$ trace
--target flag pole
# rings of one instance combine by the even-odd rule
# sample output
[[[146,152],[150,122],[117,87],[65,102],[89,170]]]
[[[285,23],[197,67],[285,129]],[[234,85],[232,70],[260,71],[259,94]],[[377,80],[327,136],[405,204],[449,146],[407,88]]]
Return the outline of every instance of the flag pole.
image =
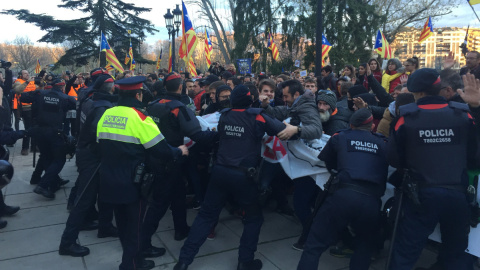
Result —
[[[101,67],[100,63],[101,53],[102,41],[102,37],[103,31],[101,31],[100,42],[100,47],[98,61],[98,66]]]
[[[480,19],[478,15],[472,5],[469,3],[469,5],[476,16],[480,23]]]

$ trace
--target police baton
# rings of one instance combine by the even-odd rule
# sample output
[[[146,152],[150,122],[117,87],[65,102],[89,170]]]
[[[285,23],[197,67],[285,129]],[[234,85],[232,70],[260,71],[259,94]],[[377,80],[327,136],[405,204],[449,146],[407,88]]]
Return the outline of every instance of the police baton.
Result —
[[[404,170],[403,180],[401,185],[397,188],[396,188],[400,194],[399,194],[397,206],[397,211],[395,215],[395,219],[394,224],[392,235],[387,259],[385,267],[386,270],[388,270],[391,262],[392,253],[393,251],[393,247],[396,236],[401,209],[403,201],[403,192],[404,194],[402,187],[404,182],[408,176],[408,171]]]
[[[33,168],[37,167],[36,166],[36,154],[37,150],[36,152],[37,147],[35,143],[34,144],[34,140],[35,139],[31,138],[31,143],[33,147]]]
[[[101,164],[98,164],[98,165],[92,174],[84,188],[80,194],[80,195],[75,198],[74,208],[76,206],[83,195],[87,189],[91,182],[93,178],[94,178],[98,171]]]
[[[306,226],[302,232],[297,242],[297,243],[301,243],[303,245],[306,241],[315,217],[321,207],[324,203],[328,195],[330,190],[335,178],[338,173],[335,169],[330,171],[330,176],[328,180],[324,186],[324,190],[317,196],[315,204],[315,207],[312,214],[308,220]]]

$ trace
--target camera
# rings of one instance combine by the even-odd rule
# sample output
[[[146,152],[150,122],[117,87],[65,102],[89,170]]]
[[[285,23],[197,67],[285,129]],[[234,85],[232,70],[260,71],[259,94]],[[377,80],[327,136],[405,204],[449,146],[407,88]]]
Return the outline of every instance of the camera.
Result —
[[[13,63],[3,60],[0,59],[0,68],[10,68],[12,64]]]

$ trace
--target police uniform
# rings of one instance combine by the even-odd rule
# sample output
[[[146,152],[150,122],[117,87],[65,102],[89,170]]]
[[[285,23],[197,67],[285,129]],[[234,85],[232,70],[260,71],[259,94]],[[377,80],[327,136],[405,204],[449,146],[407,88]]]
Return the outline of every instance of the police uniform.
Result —
[[[469,113],[467,105],[454,102],[448,103],[443,97],[436,95],[428,95],[417,100],[415,104],[409,104],[400,107],[400,117],[396,124],[389,142],[389,162],[394,167],[408,169],[412,183],[416,183],[418,187],[418,200],[416,204],[411,195],[404,201],[401,209],[403,213],[398,225],[398,230],[393,247],[390,269],[412,269],[416,262],[429,236],[439,222],[443,239],[439,254],[439,262],[444,269],[473,269],[472,265],[466,258],[465,250],[468,246],[469,222],[469,209],[466,197],[466,191],[468,183],[467,168],[473,167],[477,148],[474,123]],[[440,78],[438,72],[432,69],[420,69],[409,78],[407,86],[410,92],[427,92],[434,88],[440,88]]]
[[[171,202],[171,208],[175,231],[175,240],[183,240],[188,234],[189,228],[186,220],[187,216],[185,199],[186,193],[186,188],[183,178],[186,165],[186,160],[182,159],[175,162],[163,162],[152,158],[147,164],[150,170],[154,173],[155,177],[154,186],[148,210],[145,216],[144,225],[144,253],[151,253],[147,256],[152,256],[156,255],[155,249],[151,244],[151,237],[157,230],[159,221],[164,215]],[[166,140],[171,146],[176,147],[184,144],[184,137],[188,137],[197,143],[205,145],[211,145],[218,137],[216,132],[206,131],[202,131],[201,127],[193,111],[187,108],[181,100],[182,97],[180,93],[172,92],[168,92],[161,98],[156,100],[149,104],[147,111],[162,132]],[[181,84],[181,78],[179,74],[171,73],[165,79],[166,83],[176,80]]]
[[[369,130],[360,129],[356,127],[365,126],[370,127],[373,120],[372,114],[366,109],[361,109],[352,115],[350,122],[355,128],[342,131],[333,135],[319,155],[319,159],[323,160],[328,169],[338,171],[324,203],[315,217],[309,234],[297,269],[317,269],[321,254],[331,245],[336,243],[344,229],[349,225],[353,228],[356,238],[355,252],[350,260],[350,269],[368,269],[374,244],[375,234],[378,230],[381,203],[380,198],[384,193],[387,176],[388,164],[386,160],[386,143],[383,136],[373,133]]]
[[[141,219],[144,215],[145,203],[141,199],[139,188],[139,178],[135,177],[145,160],[147,155],[152,155],[157,158],[176,159],[182,154],[178,148],[172,148],[167,144],[154,121],[141,108],[141,102],[133,96],[128,95],[128,91],[136,91],[141,90],[146,77],[130,77],[116,82],[120,89],[118,106],[106,110],[98,122],[97,129],[97,138],[100,147],[101,163],[99,170],[100,175],[99,196],[99,201],[113,205],[116,221],[123,250],[122,262],[119,269],[151,269],[154,265],[153,261],[143,260],[140,255],[140,244]]]
[[[32,135],[35,139],[43,160],[43,166],[45,172],[34,192],[48,198],[54,199],[55,195],[54,193],[58,188],[58,175],[61,171],[66,161],[66,150],[65,139],[62,133],[62,124],[67,110],[75,108],[75,101],[63,93],[62,87],[66,84],[60,80],[54,81],[52,90],[39,90],[23,93],[20,98],[21,102],[32,103],[32,109],[34,113],[34,121],[35,127]]]
[[[286,127],[283,123],[264,114],[261,109],[248,108],[253,103],[247,87],[239,84],[233,91],[231,97],[231,102],[233,109],[222,110],[217,130],[220,136],[219,146],[216,163],[213,168],[204,202],[191,228],[190,233],[181,250],[178,263],[174,269],[187,269],[192,262],[200,247],[204,242],[218,219],[220,213],[228,197],[233,197],[245,211],[244,222],[244,231],[240,240],[238,264],[238,269],[260,269],[262,264],[260,260],[254,260],[254,254],[256,250],[259,235],[263,220],[262,212],[258,202],[258,192],[256,184],[249,175],[248,168],[254,168],[258,166],[260,161],[261,139],[266,132],[272,136],[277,134]]]
[[[74,188],[72,188],[69,200],[71,209],[62,238],[59,249],[60,255],[83,256],[87,255],[89,252],[88,248],[79,246],[76,242],[80,230],[83,224],[93,219],[98,215],[99,223],[98,237],[117,236],[116,229],[112,226],[113,213],[113,209],[107,204],[99,202],[98,206],[100,214],[96,215],[95,204],[97,200],[99,180],[98,170],[100,165],[100,158],[98,146],[96,142],[96,131],[98,122],[100,118],[106,110],[113,107],[113,103],[117,101],[118,97],[108,93],[97,91],[85,102],[80,110],[82,115],[78,143],[78,147],[76,153],[76,162],[79,174]],[[113,79],[108,75],[103,75],[97,81],[95,89],[99,89],[104,83],[114,83]]]

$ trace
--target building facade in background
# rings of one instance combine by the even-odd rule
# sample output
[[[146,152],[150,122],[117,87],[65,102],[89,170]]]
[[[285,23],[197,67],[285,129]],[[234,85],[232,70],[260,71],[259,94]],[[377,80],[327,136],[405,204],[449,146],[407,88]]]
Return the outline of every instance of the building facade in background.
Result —
[[[458,69],[465,65],[465,58],[460,47],[464,42],[467,31],[466,27],[462,28],[448,27],[434,29],[434,34],[424,42],[420,43],[418,42],[422,29],[418,29],[408,26],[405,30],[397,34],[396,38],[392,45],[395,57],[400,59],[402,62],[411,57],[415,56],[419,58],[420,68],[426,67],[429,68],[441,69],[443,64],[443,59],[450,51],[454,52],[456,61],[454,68]],[[480,28],[470,28],[468,32],[469,33],[467,47],[469,51],[480,51]]]

